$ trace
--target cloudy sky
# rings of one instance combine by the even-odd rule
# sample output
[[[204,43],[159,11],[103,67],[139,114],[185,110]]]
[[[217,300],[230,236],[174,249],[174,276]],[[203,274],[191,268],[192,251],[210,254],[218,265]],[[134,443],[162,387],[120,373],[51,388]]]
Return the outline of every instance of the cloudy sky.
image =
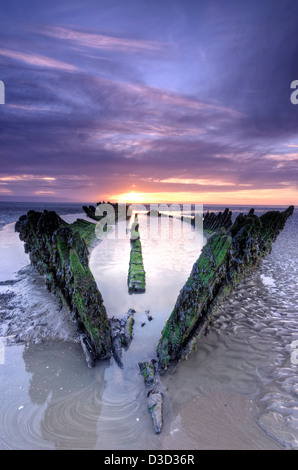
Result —
[[[5,83],[5,104],[0,106],[0,200],[21,197],[25,200],[41,199],[95,202],[104,199],[150,202],[185,202],[235,204],[298,204],[298,106],[291,103],[291,82],[298,79],[298,2],[294,0],[73,0],[0,0],[0,79]]]

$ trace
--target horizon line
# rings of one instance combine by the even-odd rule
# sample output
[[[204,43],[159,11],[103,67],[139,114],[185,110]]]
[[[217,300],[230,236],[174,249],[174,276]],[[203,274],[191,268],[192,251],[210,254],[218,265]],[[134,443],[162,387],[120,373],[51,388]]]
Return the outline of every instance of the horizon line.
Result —
[[[205,204],[201,202],[172,202],[167,202],[156,203],[148,202],[127,202],[125,204],[134,205],[158,205],[165,204],[169,205],[176,204],[180,205],[187,204],[193,205],[198,204],[205,206],[211,206],[213,205],[225,207],[234,206],[240,206],[249,207],[253,206],[258,207],[287,207],[292,205],[295,207],[295,203],[285,204],[269,204],[265,203],[261,204],[245,203],[232,203],[234,204],[216,203],[217,202],[211,203],[209,202]],[[23,199],[11,200],[5,199],[4,196],[0,197],[0,202],[13,203],[28,203],[51,204],[76,204],[81,205],[88,204],[92,204],[96,205],[98,201],[84,201],[62,200],[38,200],[34,199],[29,200]],[[112,203],[114,204],[118,202],[106,200],[105,203]],[[125,202],[120,202],[124,204]]]

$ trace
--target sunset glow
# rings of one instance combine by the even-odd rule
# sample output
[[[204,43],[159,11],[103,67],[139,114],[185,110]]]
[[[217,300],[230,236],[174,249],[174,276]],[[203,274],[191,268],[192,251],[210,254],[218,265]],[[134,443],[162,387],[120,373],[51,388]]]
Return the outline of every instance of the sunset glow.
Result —
[[[217,204],[224,204],[229,205],[238,204],[251,205],[249,204],[258,205],[266,204],[271,205],[288,205],[291,200],[294,204],[298,204],[298,197],[296,188],[285,188],[277,192],[271,189],[255,190],[245,190],[218,192],[208,192],[204,193],[196,192],[182,192],[130,193],[115,194],[107,197],[106,199],[115,202],[140,203],[156,204],[161,203],[170,203]]]
[[[142,203],[146,202],[146,198],[149,196],[145,193],[130,192],[122,194],[112,196],[107,198],[113,201],[117,201],[121,203],[127,202],[130,203]]]
[[[0,198],[4,200],[26,200],[94,202],[101,200],[156,203],[161,202],[228,204],[298,204],[298,106],[292,105],[290,84],[296,79],[294,59],[298,48],[296,16],[276,1],[252,2],[218,1],[185,2],[132,0],[92,3],[63,1],[65,8],[56,0],[52,3],[28,1],[25,8],[13,0],[2,6],[0,61],[1,77],[7,94],[5,104],[0,106],[1,133]]]

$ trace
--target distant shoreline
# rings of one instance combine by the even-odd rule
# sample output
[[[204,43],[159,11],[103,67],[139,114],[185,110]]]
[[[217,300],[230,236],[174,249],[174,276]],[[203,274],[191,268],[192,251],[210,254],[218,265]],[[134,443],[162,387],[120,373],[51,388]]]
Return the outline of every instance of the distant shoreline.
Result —
[[[169,205],[176,204],[178,205],[187,204],[193,205],[197,204],[201,204],[205,207],[250,207],[262,207],[266,208],[277,207],[284,208],[282,207],[287,207],[292,204],[295,206],[295,203],[290,202],[287,204],[256,204],[252,203],[250,204],[238,203],[232,204],[226,203],[215,203],[193,202],[192,203],[186,202],[169,202],[155,203],[146,202],[142,203],[138,203],[143,205],[164,204]],[[96,204],[96,201],[72,201],[68,200],[63,201],[59,200],[33,200],[20,198],[16,200],[12,200],[5,197],[6,196],[0,196],[0,203],[17,204],[40,204],[53,205],[57,204],[74,205],[83,205]],[[137,203],[131,202],[127,202],[127,204],[132,205]]]

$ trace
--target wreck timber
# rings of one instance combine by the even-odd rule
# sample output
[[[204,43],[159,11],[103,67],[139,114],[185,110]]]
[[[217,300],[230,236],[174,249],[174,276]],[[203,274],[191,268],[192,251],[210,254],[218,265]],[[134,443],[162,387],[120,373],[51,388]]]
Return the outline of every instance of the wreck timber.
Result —
[[[82,206],[82,208],[87,216],[88,217],[93,220],[97,222],[101,220],[103,216],[97,214],[97,208],[101,205],[109,205],[114,211],[114,217],[111,216],[111,214],[107,214],[108,218],[111,217],[111,222],[113,223],[115,218],[115,221],[126,220],[130,219],[129,210],[129,206],[127,203],[124,210],[121,213],[122,205],[120,205],[120,215],[119,212],[119,204],[117,203],[106,202],[108,203],[102,202],[98,202],[96,206],[96,207],[92,205],[86,206],[87,205]]]
[[[130,294],[137,293],[144,293],[146,288],[146,276],[143,264],[142,248],[140,239],[139,226],[137,217],[136,215],[133,223],[132,223],[130,240],[131,246],[130,258],[128,276],[128,291]]]
[[[68,224],[54,212],[45,210],[44,212],[29,211],[26,215],[21,216],[15,225],[15,229],[19,234],[20,239],[25,242],[24,249],[29,255],[31,262],[41,274],[45,276],[47,287],[52,291],[64,302],[70,307],[73,318],[85,336],[80,340],[84,350],[88,352],[90,365],[94,360],[109,358],[112,354],[111,328],[101,294],[98,289],[97,285],[88,265],[89,248],[95,239],[95,223],[79,220],[72,224]]]
[[[117,365],[121,368],[123,368],[122,355],[122,350],[123,348],[127,350],[132,340],[133,336],[134,316],[135,310],[130,308],[128,312],[122,319],[118,319],[113,317],[110,321],[111,326],[112,330],[113,356]]]
[[[227,230],[231,229],[232,223],[232,211],[231,211],[227,208],[222,212],[217,213],[211,212],[207,212],[207,213],[203,215],[203,227],[204,231],[211,233],[223,227]],[[192,223],[194,224],[194,219],[192,219]]]
[[[152,418],[155,432],[156,434],[160,433],[162,429],[163,419],[163,396],[162,392],[158,390],[158,386],[156,364],[156,362],[153,358],[149,361],[145,361],[138,364],[140,371],[143,377],[146,388],[147,394],[147,406]]]
[[[252,208],[247,215],[239,214],[229,231],[223,227],[213,233],[207,241],[198,260],[194,264],[190,275],[179,295],[174,308],[162,332],[156,351],[158,358],[158,366],[160,371],[165,371],[172,361],[177,360],[188,355],[196,340],[206,328],[211,317],[221,302],[228,294],[235,285],[271,251],[272,245],[283,228],[289,216],[293,213],[295,207],[291,206],[284,211],[270,211],[257,218]]]

